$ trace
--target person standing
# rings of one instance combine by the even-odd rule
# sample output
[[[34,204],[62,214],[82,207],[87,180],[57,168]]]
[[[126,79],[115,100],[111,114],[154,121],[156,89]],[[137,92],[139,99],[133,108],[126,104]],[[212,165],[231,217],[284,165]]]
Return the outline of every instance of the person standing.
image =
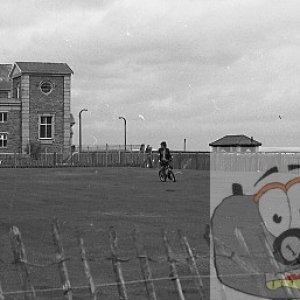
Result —
[[[151,145],[147,145],[146,150],[147,156],[145,165],[147,166],[145,167],[152,168],[153,168],[152,151],[152,147],[149,146]]]

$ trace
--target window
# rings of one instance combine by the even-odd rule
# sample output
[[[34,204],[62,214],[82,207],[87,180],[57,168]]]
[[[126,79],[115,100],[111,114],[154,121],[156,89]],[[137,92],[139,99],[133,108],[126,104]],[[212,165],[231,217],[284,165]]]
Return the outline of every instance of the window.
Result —
[[[49,116],[50,115],[46,116],[40,116],[40,129],[39,136],[40,134],[40,139],[52,139],[53,137],[53,116]]]
[[[0,123],[8,122],[7,121],[7,112],[0,112]]]
[[[40,85],[40,88],[43,93],[47,95],[50,94],[53,88],[53,87],[50,81],[42,81]]]
[[[0,148],[6,148],[7,146],[7,133],[0,133]]]
[[[16,98],[18,98],[19,100],[20,96],[20,83],[18,83],[16,87]]]

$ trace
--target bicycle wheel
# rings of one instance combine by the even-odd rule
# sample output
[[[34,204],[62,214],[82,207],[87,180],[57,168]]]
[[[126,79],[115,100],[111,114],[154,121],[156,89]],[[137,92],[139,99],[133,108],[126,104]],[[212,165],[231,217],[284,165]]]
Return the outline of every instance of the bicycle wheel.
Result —
[[[176,179],[174,174],[172,170],[169,170],[168,177],[171,181],[176,182]]]
[[[159,174],[160,181],[165,182],[166,181],[166,177],[164,172],[161,170],[160,169]]]

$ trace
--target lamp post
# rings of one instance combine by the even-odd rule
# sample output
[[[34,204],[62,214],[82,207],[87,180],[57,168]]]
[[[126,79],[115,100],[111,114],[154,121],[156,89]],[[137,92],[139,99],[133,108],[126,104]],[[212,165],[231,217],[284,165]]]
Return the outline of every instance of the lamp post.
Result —
[[[88,110],[84,108],[85,109],[82,109],[79,113],[79,153],[81,153],[82,149],[82,129],[81,120],[81,116],[82,112],[84,112],[88,111]]]
[[[125,154],[126,152],[126,126],[127,122],[125,117],[120,116],[119,119],[123,119],[124,121],[124,132],[125,130],[124,135],[124,144]]]

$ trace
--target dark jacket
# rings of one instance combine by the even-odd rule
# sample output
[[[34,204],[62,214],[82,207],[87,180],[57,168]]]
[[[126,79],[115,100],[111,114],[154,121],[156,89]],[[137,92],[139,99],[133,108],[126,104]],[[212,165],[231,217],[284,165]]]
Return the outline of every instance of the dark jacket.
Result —
[[[164,149],[166,150],[165,156],[166,160],[171,160],[172,158],[169,148]],[[159,158],[161,162],[163,159],[163,150],[164,150],[163,148],[159,148],[158,150],[159,154]]]

